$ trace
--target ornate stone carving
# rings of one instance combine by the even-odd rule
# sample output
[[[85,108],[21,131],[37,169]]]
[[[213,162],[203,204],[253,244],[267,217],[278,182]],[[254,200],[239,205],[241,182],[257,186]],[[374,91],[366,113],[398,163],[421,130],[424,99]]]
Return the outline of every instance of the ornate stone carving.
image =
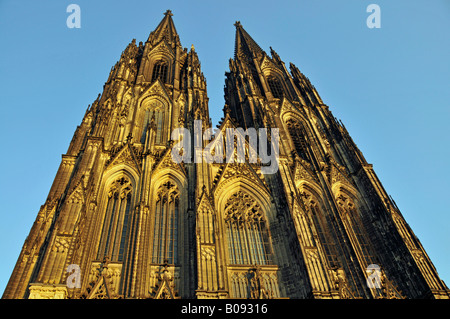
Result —
[[[180,298],[177,291],[175,289],[174,276],[173,271],[169,270],[169,266],[166,262],[160,269],[159,271],[155,272],[158,282],[153,288],[150,295],[154,299],[178,299]]]
[[[91,272],[90,281],[84,293],[81,294],[81,298],[86,299],[120,299],[124,297],[117,294],[118,289],[119,285],[122,266],[122,263],[109,263],[109,258],[105,257],[102,263],[93,263]]]
[[[171,133],[179,126],[192,131],[195,119],[201,119],[203,132],[211,127],[206,82],[196,50],[182,47],[172,19],[171,11],[167,11],[162,21],[145,42],[131,41],[112,69],[102,92],[87,110],[62,160],[50,192],[34,223],[4,294],[4,298],[164,298],[295,298],[422,297],[449,298],[450,292],[440,279],[425,251],[385,191],[370,165],[366,161],[341,122],[335,119],[309,80],[291,63],[289,73],[279,55],[271,49],[271,57],[265,53],[237,21],[235,54],[226,73],[224,118],[219,127],[222,137],[226,137],[226,128],[278,128],[280,134],[278,170],[273,174],[261,174],[264,162],[248,160],[254,147],[260,149],[244,136],[245,163],[198,162],[177,164],[172,159]],[[364,287],[366,265],[371,259],[384,261],[389,280],[384,273],[380,290]],[[70,288],[68,296],[65,285],[56,285],[66,276],[67,265],[79,264],[82,288]],[[212,145],[216,156],[220,155],[217,138]],[[208,142],[202,139],[202,150]],[[109,260],[99,261],[109,255]]]

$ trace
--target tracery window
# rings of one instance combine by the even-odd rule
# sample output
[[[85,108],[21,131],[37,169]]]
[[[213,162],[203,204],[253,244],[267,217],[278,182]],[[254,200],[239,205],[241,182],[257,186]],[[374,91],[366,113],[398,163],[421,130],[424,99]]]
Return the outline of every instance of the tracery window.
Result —
[[[335,244],[331,235],[330,228],[329,228],[325,218],[317,203],[311,202],[310,206],[311,216],[316,230],[321,244],[324,250],[325,255],[330,268],[338,266],[337,254]]]
[[[230,264],[253,264],[266,265],[272,263],[271,256],[272,255],[269,240],[269,234],[263,212],[259,204],[246,193],[239,191],[231,196],[227,201],[225,207],[225,220],[227,231],[228,247]]]
[[[296,151],[299,156],[305,160],[309,160],[309,153],[308,155],[309,144],[306,138],[306,131],[303,126],[300,122],[292,119],[289,119],[286,123],[288,130],[293,142]]]
[[[151,82],[153,82],[157,80],[158,78],[164,83],[167,81],[168,65],[165,61],[161,60],[156,62],[153,68],[152,78]]]
[[[125,244],[126,242],[130,213],[132,193],[132,185],[130,181],[127,177],[121,177],[113,182],[109,188],[108,193],[108,198],[106,208],[105,218],[103,223],[99,248],[96,259],[101,260],[106,256],[110,257],[110,261],[123,261]]]
[[[277,77],[273,76],[274,75],[269,75],[267,78],[268,85],[270,89],[270,90],[275,98],[279,98],[279,99],[283,98],[284,93],[282,85]]]
[[[144,127],[141,139],[141,143],[144,144],[146,136],[147,130],[153,120],[156,127],[156,137],[155,144],[163,144],[163,139],[164,133],[163,135],[164,125],[164,112],[161,106],[156,103],[154,106],[146,110],[144,118]]]
[[[369,241],[368,236],[365,230],[361,219],[359,215],[356,207],[354,203],[346,197],[341,195],[337,198],[337,202],[343,215],[343,219],[350,236],[355,239],[364,260],[365,266],[375,263],[371,245]]]
[[[158,188],[156,198],[156,204],[154,218],[154,230],[152,263],[162,264],[166,262],[169,264],[176,264],[178,261],[178,225],[179,213],[180,193],[178,187],[169,180]]]

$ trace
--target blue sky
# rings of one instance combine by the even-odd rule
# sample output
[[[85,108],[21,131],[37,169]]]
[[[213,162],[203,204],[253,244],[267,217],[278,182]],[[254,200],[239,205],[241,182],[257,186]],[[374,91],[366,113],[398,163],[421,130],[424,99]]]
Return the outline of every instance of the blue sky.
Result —
[[[0,98],[0,105],[3,122],[0,128],[1,139],[0,220],[0,293],[5,288],[21,249],[40,207],[44,203],[60,162],[87,107],[101,92],[110,70],[132,38],[144,42],[163,17],[165,11],[170,8],[183,47],[195,45],[207,80],[211,116],[215,125],[222,115],[224,75],[234,51],[234,21],[240,20],[245,29],[267,53],[271,45],[286,63],[293,62],[311,81],[335,116],[342,121],[389,193],[420,240],[444,281],[450,285],[450,231],[449,227],[450,155],[450,36],[450,2],[443,0],[413,1],[350,0],[342,1],[215,1],[80,1],[0,1]],[[81,7],[81,29],[68,29],[66,7],[73,2]],[[373,2],[381,7],[381,29],[368,29],[366,7]]]

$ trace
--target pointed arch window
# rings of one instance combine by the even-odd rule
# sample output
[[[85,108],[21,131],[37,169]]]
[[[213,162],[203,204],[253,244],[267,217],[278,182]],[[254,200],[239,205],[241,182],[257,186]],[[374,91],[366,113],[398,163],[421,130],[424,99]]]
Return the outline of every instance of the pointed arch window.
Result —
[[[110,261],[123,261],[125,247],[127,235],[130,213],[132,193],[132,185],[129,179],[125,177],[121,177],[112,183],[109,189],[104,222],[103,223],[100,243],[97,255],[97,260],[102,260],[106,256],[110,257]]]
[[[249,195],[239,191],[231,196],[228,200],[225,206],[225,221],[227,234],[228,248],[230,264],[252,264],[267,265],[272,263],[272,253],[269,241],[269,234],[263,212],[260,206]]]
[[[273,75],[269,75],[267,78],[267,82],[270,90],[275,98],[282,99],[284,95],[284,91],[282,85],[280,81],[277,77]]]
[[[341,194],[341,195],[337,197],[337,201],[344,216],[343,220],[349,233],[350,237],[354,239],[360,251],[366,267],[371,264],[377,263],[374,259],[373,249],[369,240],[368,235],[364,228],[363,223],[360,217],[357,209],[354,203],[347,197]]]
[[[368,240],[367,235],[363,226],[360,218],[354,206],[350,207],[350,211],[348,215],[351,223],[353,227],[355,235],[361,247],[364,259],[366,264],[369,265],[374,263],[373,255],[371,251],[371,247]]]
[[[170,181],[168,181],[159,187],[157,193],[154,218],[154,230],[152,263],[161,264],[166,262],[169,264],[178,264],[178,228],[180,195],[178,187]]]
[[[166,83],[167,79],[168,70],[168,66],[167,62],[163,60],[158,60],[154,65],[152,74],[152,78],[151,82],[153,82],[157,80],[158,78],[164,83]]]
[[[292,139],[295,149],[295,150],[300,157],[305,160],[309,160],[309,156],[308,152],[309,148],[309,144],[306,137],[306,131],[303,125],[298,121],[293,119],[289,119],[286,123],[288,131]]]
[[[338,263],[336,249],[335,244],[332,238],[331,233],[326,221],[325,217],[319,207],[317,203],[311,202],[310,206],[311,216],[320,242],[323,248],[328,264],[330,268],[334,267],[339,266]]]
[[[153,107],[146,110],[144,118],[144,125],[142,134],[141,139],[141,143],[144,144],[145,142],[147,132],[150,125],[153,120],[156,128],[156,133],[155,144],[163,144],[164,138],[164,133],[163,135],[164,127],[164,110],[159,104],[155,104]]]

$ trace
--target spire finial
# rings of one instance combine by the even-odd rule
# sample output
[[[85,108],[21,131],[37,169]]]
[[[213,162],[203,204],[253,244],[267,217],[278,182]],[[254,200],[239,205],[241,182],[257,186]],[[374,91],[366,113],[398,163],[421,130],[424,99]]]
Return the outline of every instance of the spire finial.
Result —
[[[170,12],[172,11],[168,9],[164,14],[165,16],[170,15],[168,16],[173,16],[172,12]]]
[[[241,21],[236,21],[234,25],[236,28],[241,27],[242,27],[242,26],[240,22]]]

